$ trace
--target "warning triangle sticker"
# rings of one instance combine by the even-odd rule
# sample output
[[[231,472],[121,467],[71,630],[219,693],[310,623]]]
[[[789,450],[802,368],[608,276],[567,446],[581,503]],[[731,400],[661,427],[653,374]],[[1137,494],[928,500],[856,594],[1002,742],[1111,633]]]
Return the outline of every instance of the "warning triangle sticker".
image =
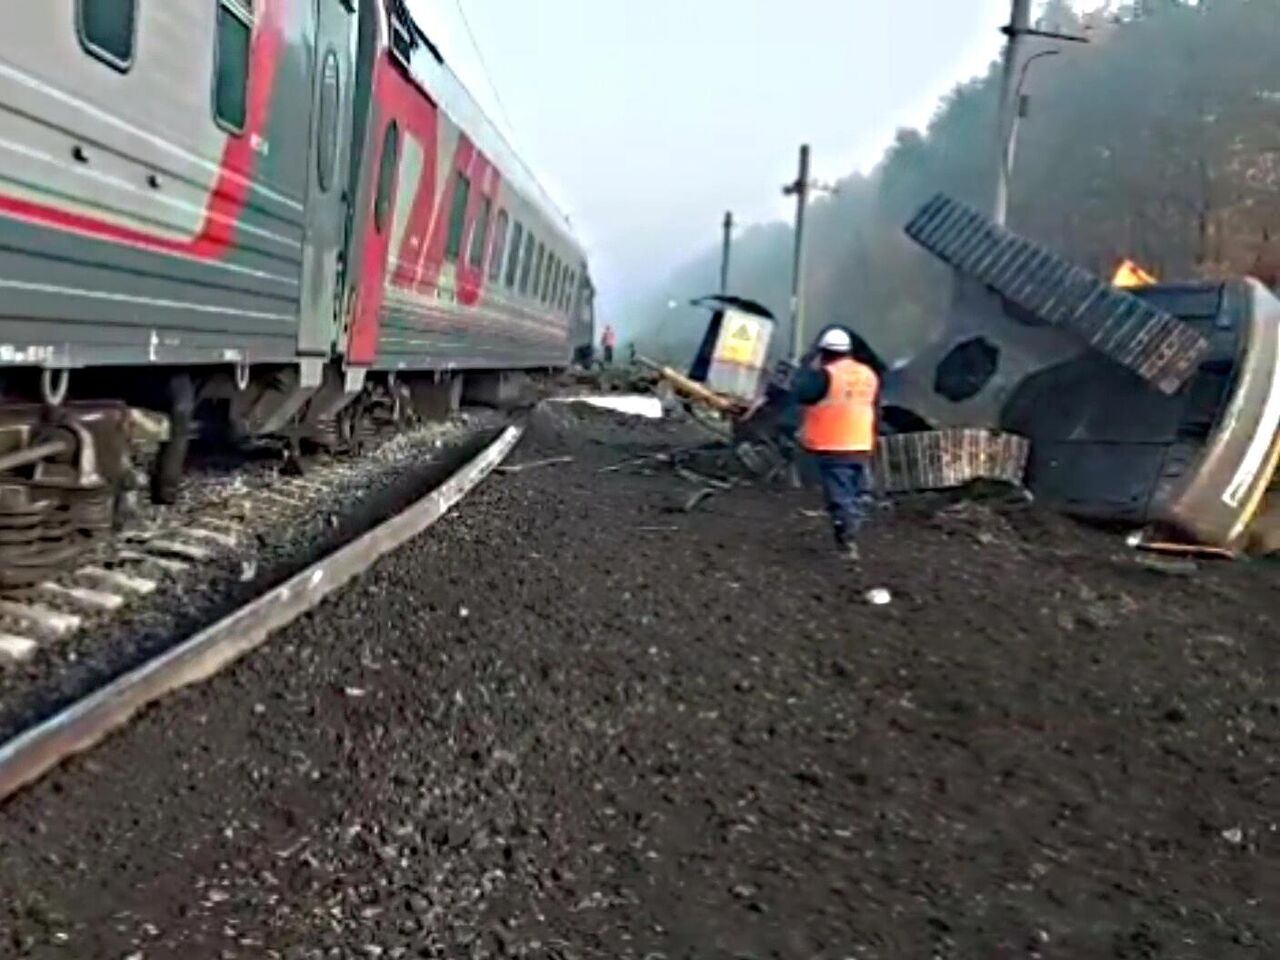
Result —
[[[739,341],[752,341],[754,338],[753,332],[749,324],[745,323],[740,323],[731,335],[731,339]]]

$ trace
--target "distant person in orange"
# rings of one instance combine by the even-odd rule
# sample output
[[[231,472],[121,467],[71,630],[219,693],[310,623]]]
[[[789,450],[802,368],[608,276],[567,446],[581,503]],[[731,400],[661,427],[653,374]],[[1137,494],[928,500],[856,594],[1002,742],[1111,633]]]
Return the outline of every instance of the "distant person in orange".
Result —
[[[801,445],[816,457],[826,505],[832,521],[837,548],[845,558],[856,563],[860,555],[854,538],[865,519],[863,497],[877,440],[877,411],[880,382],[875,370],[852,357],[853,343],[847,331],[835,327],[822,334],[813,364],[799,373],[794,386],[795,398],[804,408],[800,434]]]
[[[616,335],[612,325],[606,325],[601,338],[601,342],[604,365],[608,366],[613,363],[614,349],[616,345]]]

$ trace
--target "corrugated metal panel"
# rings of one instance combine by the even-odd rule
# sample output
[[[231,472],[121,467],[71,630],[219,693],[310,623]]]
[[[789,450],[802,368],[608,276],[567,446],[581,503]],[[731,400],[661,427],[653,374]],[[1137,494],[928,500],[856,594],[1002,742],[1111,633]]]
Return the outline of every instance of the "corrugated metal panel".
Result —
[[[882,494],[955,488],[977,480],[1001,481],[1020,486],[1024,477],[1030,453],[1030,442],[1025,438],[1009,433],[979,429],[953,429],[891,435],[880,439],[874,465],[876,487]]]
[[[1204,337],[1171,314],[1120,289],[1116,289],[1041,246],[1001,228],[983,214],[941,193],[927,203],[905,229],[909,237],[956,269],[978,281],[1045,322],[1074,332],[1093,348],[1130,369],[1168,395],[1177,392],[1195,371],[1209,346]]]

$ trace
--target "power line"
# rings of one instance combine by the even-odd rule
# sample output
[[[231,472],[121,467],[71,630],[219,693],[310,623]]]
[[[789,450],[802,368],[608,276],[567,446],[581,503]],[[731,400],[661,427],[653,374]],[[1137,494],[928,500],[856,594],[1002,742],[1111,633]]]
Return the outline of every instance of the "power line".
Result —
[[[453,0],[475,54],[486,84],[490,90],[510,138],[519,141],[520,137],[498,89],[461,0]],[[521,154],[502,131],[498,130],[498,135],[506,141],[517,161],[533,182],[552,211],[560,217],[572,233],[573,225],[569,216],[555,199],[550,196],[545,187],[525,162]],[[482,113],[486,112],[480,107]]]
[[[495,84],[482,51],[461,0],[453,0],[476,56],[487,85],[490,89],[496,104],[509,130],[516,136],[516,131],[504,102]]]

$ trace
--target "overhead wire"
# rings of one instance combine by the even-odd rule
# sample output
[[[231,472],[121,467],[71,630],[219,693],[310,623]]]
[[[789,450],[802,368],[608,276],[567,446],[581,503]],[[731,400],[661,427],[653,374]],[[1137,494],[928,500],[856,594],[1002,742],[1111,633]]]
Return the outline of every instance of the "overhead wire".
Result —
[[[471,46],[475,54],[486,84],[490,90],[502,119],[512,140],[518,141],[521,139],[494,79],[464,6],[462,0],[453,0]],[[567,226],[572,230],[572,220],[559,204],[552,200],[553,205]],[[539,183],[539,188],[546,192],[544,187]]]
[[[491,92],[506,130],[505,132],[498,130],[499,135],[511,146],[513,142],[521,140],[493,77],[472,25],[461,0],[454,0],[454,4],[476,57],[485,82]],[[512,147],[516,159],[533,181],[542,194],[545,201],[571,232],[575,229],[572,219],[559,203],[551,197],[546,188],[529,168],[518,151]],[[485,112],[481,106],[481,113]]]
[[[465,9],[462,0],[453,0],[466,32],[470,43],[475,53],[482,73],[505,123],[514,137],[517,133],[508,111],[494,80]]]

